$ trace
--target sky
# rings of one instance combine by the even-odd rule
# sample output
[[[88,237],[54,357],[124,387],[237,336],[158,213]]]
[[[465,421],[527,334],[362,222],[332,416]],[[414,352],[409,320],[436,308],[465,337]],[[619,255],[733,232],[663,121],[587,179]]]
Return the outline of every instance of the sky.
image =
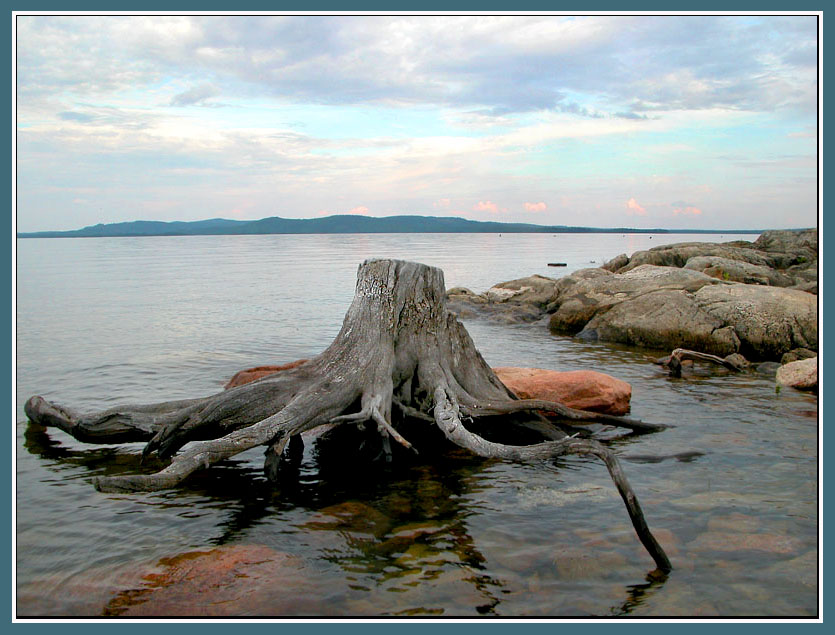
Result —
[[[456,216],[476,220],[579,226],[690,229],[763,229],[817,226],[818,53],[816,16],[191,16],[73,16],[17,16],[16,21],[17,231],[77,229],[91,224],[143,220],[311,218],[335,214]]]

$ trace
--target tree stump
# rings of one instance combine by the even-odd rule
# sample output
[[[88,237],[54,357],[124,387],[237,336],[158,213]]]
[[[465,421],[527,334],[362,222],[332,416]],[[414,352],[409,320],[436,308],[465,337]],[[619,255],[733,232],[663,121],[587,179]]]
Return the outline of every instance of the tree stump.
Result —
[[[296,367],[205,398],[112,408],[98,413],[80,414],[35,395],[26,402],[25,411],[31,421],[63,430],[79,440],[94,443],[119,443],[146,440],[143,456],[155,452],[163,459],[172,458],[169,465],[157,473],[95,478],[95,488],[105,492],[153,491],[173,487],[194,472],[259,445],[267,445],[265,469],[273,478],[280,474],[277,465],[291,438],[296,446],[302,433],[324,425],[375,425],[387,458],[391,456],[390,440],[416,451],[407,439],[410,426],[438,425],[448,440],[479,455],[515,461],[536,461],[569,454],[592,455],[603,460],[622,497],[639,538],[662,571],[671,570],[669,559],[648,529],[637,500],[615,456],[596,440],[572,437],[533,411],[546,410],[565,420],[602,422],[644,432],[665,427],[620,417],[571,409],[556,402],[519,399],[501,383],[477,350],[463,325],[447,309],[442,270],[406,261],[370,259],[359,267],[355,296],[336,339],[323,353]],[[547,440],[527,447],[491,442],[465,428],[463,421],[487,417],[509,421],[511,428],[520,422],[507,414],[532,413],[521,425],[542,435]]]

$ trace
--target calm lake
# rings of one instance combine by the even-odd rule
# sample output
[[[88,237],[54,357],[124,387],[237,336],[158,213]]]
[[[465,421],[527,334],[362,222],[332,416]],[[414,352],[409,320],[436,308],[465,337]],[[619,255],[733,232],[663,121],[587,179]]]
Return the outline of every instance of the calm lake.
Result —
[[[18,616],[141,615],[167,605],[149,572],[161,573],[170,562],[213,557],[208,552],[257,554],[281,563],[263,571],[256,584],[205,590],[211,606],[180,604],[192,615],[637,617],[710,616],[815,616],[818,602],[818,397],[791,390],[776,391],[773,377],[699,365],[682,379],[671,378],[650,360],[667,353],[583,342],[549,333],[546,324],[509,325],[473,320],[463,322],[490,365],[602,371],[632,384],[632,417],[677,427],[612,442],[653,530],[675,567],[667,578],[648,575],[655,567],[635,536],[623,505],[602,463],[574,457],[529,466],[479,459],[453,449],[438,460],[366,464],[332,461],[309,442],[297,474],[276,488],[263,477],[263,449],[254,449],[193,476],[174,491],[116,496],[95,491],[93,476],[138,471],[142,443],[111,447],[82,444],[60,431],[27,425],[22,404],[34,393],[80,410],[97,410],[124,402],[156,402],[214,394],[239,369],[315,356],[331,342],[352,299],[357,267],[367,257],[395,257],[442,267],[448,288],[463,285],[479,293],[498,282],[535,274],[555,277],[600,264],[617,255],[672,242],[754,240],[757,236],[598,234],[402,234],[394,235],[295,235],[17,240],[16,586]],[[628,458],[648,455],[660,458],[691,451],[703,454],[684,461]]]

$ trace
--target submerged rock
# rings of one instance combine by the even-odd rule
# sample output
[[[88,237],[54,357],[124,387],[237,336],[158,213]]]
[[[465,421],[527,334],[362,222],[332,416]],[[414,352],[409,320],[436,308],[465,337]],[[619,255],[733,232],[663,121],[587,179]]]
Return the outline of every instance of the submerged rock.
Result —
[[[632,388],[628,383],[603,373],[591,371],[568,371],[564,372],[534,368],[501,367],[493,369],[499,379],[521,399],[540,399],[558,402],[573,408],[615,415],[622,415],[629,412]]]
[[[106,616],[141,617],[215,617],[250,615],[268,616],[318,614],[325,609],[316,598],[315,585],[302,559],[261,545],[230,545],[207,551],[196,551],[162,559],[155,569],[143,575],[136,588],[123,591],[110,600],[102,613]]]

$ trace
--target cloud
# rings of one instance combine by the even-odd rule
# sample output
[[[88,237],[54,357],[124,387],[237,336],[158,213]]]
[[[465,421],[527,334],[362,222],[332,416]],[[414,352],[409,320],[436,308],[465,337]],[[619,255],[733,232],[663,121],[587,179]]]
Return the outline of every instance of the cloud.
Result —
[[[292,101],[328,104],[386,103],[447,105],[491,115],[539,111],[562,111],[580,117],[642,117],[645,110],[724,108],[763,111],[800,105],[813,111],[816,106],[817,16],[688,16],[21,16],[18,21],[18,80],[22,94],[54,95],[69,88],[83,95],[146,86],[171,78],[188,82],[198,68],[214,83],[195,86],[171,98],[172,105],[198,104],[213,96],[211,86],[251,90]]]
[[[365,206],[358,206],[353,208],[346,213],[352,215],[369,215],[369,208]]]
[[[698,216],[703,213],[701,209],[697,207],[688,205],[681,207],[677,207],[674,203],[673,215],[687,215]]]
[[[486,211],[492,213],[498,213],[499,209],[497,205],[491,201],[487,200],[488,201],[480,201],[471,208],[475,211]]]
[[[529,202],[525,202],[524,205],[526,211],[533,212],[539,212],[546,211],[547,207],[546,203],[542,202],[533,203]]]
[[[434,208],[446,208],[450,206],[451,202],[449,198],[442,198],[432,203]]]
[[[626,206],[627,210],[627,214],[632,215],[638,215],[643,216],[647,215],[646,209],[639,204],[633,196],[627,201]]]
[[[198,105],[210,98],[219,95],[221,91],[216,87],[207,83],[194,86],[185,91],[174,96],[170,102],[170,106],[179,106]]]

